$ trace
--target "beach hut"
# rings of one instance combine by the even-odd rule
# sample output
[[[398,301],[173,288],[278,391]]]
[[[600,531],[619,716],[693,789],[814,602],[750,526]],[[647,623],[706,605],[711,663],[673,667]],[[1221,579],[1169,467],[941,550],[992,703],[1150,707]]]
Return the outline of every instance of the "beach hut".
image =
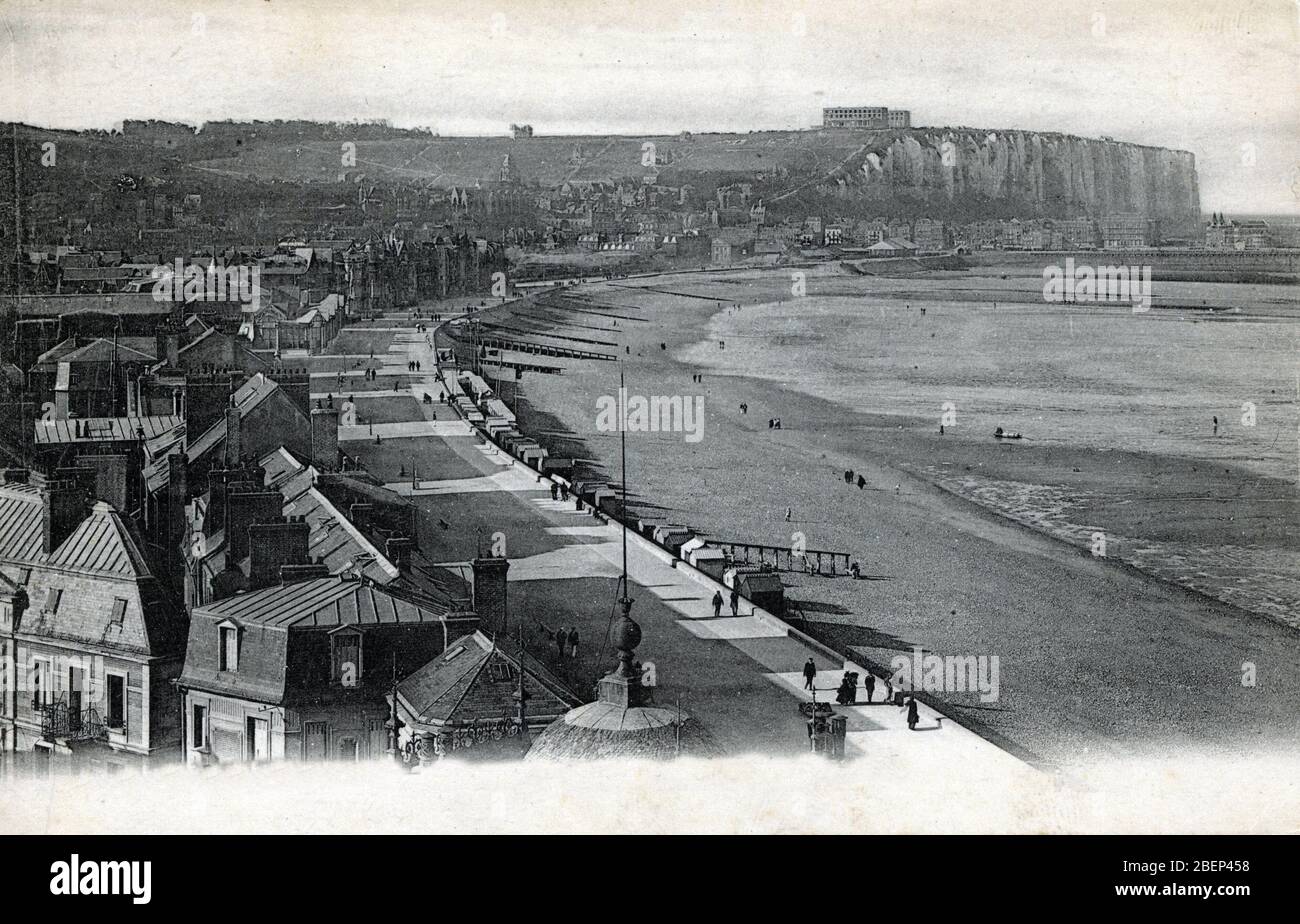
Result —
[[[521,453],[521,457],[525,463],[539,470],[541,461],[547,457],[547,450],[538,446],[525,448]]]
[[[573,469],[573,462],[572,458],[548,457],[543,460],[541,471],[557,477],[566,482],[571,478]]]
[[[672,533],[676,532],[689,533],[688,528],[681,524],[665,523],[655,525],[653,532],[652,537],[657,543],[664,544],[667,537]]]
[[[586,502],[592,503],[594,494],[597,490],[608,487],[604,482],[586,480],[574,482],[574,492]]]
[[[646,515],[638,518],[636,522],[636,527],[641,534],[649,538],[653,539],[655,529],[667,523],[666,517],[653,515]]]
[[[742,596],[750,600],[753,604],[779,616],[784,615],[784,587],[777,575],[770,572],[743,572],[736,575],[737,589]]]
[[[663,545],[670,551],[675,554],[679,554],[681,547],[695,537],[689,529],[684,529],[670,533],[666,535]]]
[[[689,561],[691,553],[705,545],[705,540],[698,536],[694,536],[680,547],[677,554],[684,560]]]
[[[605,506],[615,507],[614,503],[617,499],[616,493],[611,489],[606,486],[602,486],[593,490],[590,499],[591,505],[608,513],[610,510]]]
[[[721,580],[729,562],[726,553],[720,549],[705,546],[695,549],[690,555],[689,561],[693,566],[717,580]]]

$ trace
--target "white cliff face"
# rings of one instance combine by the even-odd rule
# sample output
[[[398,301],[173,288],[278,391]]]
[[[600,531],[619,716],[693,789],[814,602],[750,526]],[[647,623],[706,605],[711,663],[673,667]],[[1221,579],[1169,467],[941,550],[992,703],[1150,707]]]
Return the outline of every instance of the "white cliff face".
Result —
[[[883,201],[895,198],[926,201],[942,207],[944,202],[1003,200],[1027,216],[1078,216],[1133,212],[1160,219],[1173,226],[1194,225],[1200,220],[1200,202],[1193,154],[1187,152],[1055,134],[960,129],[906,132],[871,146],[845,164],[825,191]]]

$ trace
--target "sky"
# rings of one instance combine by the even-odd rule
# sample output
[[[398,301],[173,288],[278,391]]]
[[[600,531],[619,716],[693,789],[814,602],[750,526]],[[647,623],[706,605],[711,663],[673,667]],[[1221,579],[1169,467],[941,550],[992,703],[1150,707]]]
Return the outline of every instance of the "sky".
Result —
[[[823,105],[880,105],[911,110],[914,125],[1057,131],[1190,150],[1196,157],[1204,210],[1300,215],[1300,2],[1289,0],[1120,0],[1116,2],[989,0],[693,0],[685,5],[658,0],[497,0],[418,2],[387,0],[114,0],[0,0],[0,119],[58,128],[110,127],[126,118],[197,122],[221,119],[389,120],[393,125],[427,127],[442,134],[503,134],[512,122],[531,123],[538,134],[603,133],[637,134],[806,128],[819,123]]]

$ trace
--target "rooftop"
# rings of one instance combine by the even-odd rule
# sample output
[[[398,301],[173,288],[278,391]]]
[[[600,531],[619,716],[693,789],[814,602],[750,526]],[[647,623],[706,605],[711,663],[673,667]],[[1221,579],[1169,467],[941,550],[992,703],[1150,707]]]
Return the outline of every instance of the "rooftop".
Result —
[[[323,577],[236,595],[213,604],[195,608],[195,612],[217,617],[281,628],[333,628],[346,625],[364,626],[374,625],[419,624],[445,621],[446,611],[435,607],[433,603],[420,604],[394,596],[372,582],[338,577]]]

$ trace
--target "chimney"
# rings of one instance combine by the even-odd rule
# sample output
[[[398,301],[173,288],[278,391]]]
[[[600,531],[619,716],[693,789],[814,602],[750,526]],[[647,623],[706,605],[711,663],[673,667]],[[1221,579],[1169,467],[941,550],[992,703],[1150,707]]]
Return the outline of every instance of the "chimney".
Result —
[[[242,418],[239,409],[231,405],[226,408],[225,413],[226,428],[225,451],[225,463],[231,466],[239,464],[242,452],[241,431]]]
[[[473,607],[479,618],[484,631],[489,634],[506,631],[506,583],[509,564],[507,558],[475,558],[472,563],[473,585]]]
[[[239,563],[249,554],[249,543],[250,527],[257,523],[283,523],[283,497],[278,491],[252,490],[237,490],[232,487],[227,499],[226,543],[229,562]]]
[[[408,567],[413,543],[410,538],[403,536],[393,536],[385,540],[384,554],[387,559],[399,567]]]
[[[274,523],[255,523],[248,528],[248,536],[250,560],[249,579],[249,589],[254,590],[280,582],[282,566],[304,565],[308,563],[307,554],[310,528],[303,518],[298,517],[286,522]]]
[[[127,511],[132,509],[131,499],[128,495],[129,473],[129,458],[124,454],[106,454],[92,455],[86,454],[78,458],[78,467],[90,470],[94,473],[93,497],[106,502],[119,511]]]
[[[311,462],[318,470],[332,471],[337,467],[338,444],[339,407],[316,407],[311,410]]]
[[[86,516],[87,510],[85,493],[75,481],[63,480],[52,480],[47,482],[43,496],[43,522],[42,549],[45,554],[50,554],[68,538]]]
[[[288,564],[281,566],[279,578],[281,584],[287,584],[329,576],[329,571],[326,565],[320,562],[314,562],[305,564]]]

